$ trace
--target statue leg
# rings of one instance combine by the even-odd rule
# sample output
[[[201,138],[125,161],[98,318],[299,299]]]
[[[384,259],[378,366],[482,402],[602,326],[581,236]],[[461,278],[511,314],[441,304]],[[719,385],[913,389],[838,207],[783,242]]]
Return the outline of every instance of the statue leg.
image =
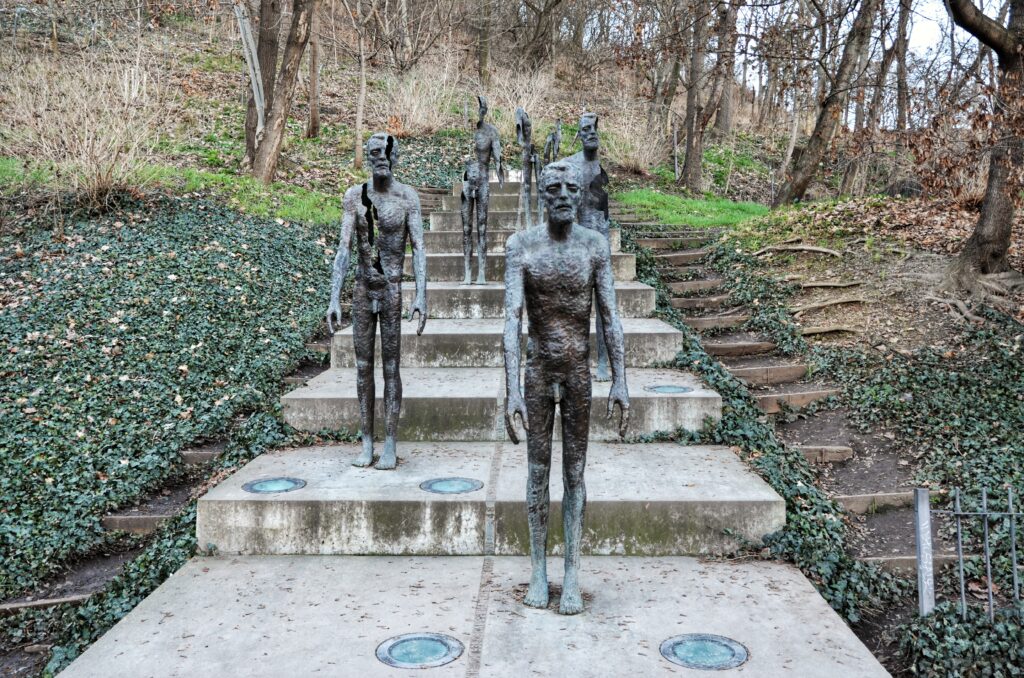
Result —
[[[586,500],[586,491],[584,479],[591,408],[591,384],[589,366],[585,364],[566,381],[560,408],[563,442],[563,479],[564,491],[562,505],[565,546],[565,570],[559,612],[568,615],[577,614],[583,611],[583,601],[579,583],[579,572],[582,534]]]
[[[353,341],[356,358],[357,374],[356,379],[357,393],[360,409],[360,424],[362,444],[362,451],[352,465],[360,467],[369,466],[373,460],[373,447],[375,403],[374,355],[375,347],[377,316],[372,309],[372,303],[363,287],[357,282],[355,286],[352,305],[353,329]]]
[[[472,236],[472,222],[475,211],[475,207],[476,199],[463,197],[461,204],[461,215],[463,234],[464,274],[463,284],[470,284],[472,280],[471,273],[471,262],[473,245]]]
[[[476,206],[477,218],[478,254],[478,265],[477,284],[485,284],[485,280],[487,248],[487,242],[486,237],[489,203],[489,183],[486,172],[478,192],[478,197]]]
[[[550,386],[541,371],[527,363],[525,379],[525,397],[530,428],[527,438],[528,466],[527,496],[526,501],[530,540],[530,550],[532,573],[524,604],[531,607],[546,608],[549,601],[549,591],[546,566],[546,553],[548,538],[548,520],[550,504],[549,491],[549,481],[551,462],[551,446],[555,405]]]
[[[402,394],[402,385],[399,367],[400,363],[402,304],[401,283],[390,283],[388,289],[388,295],[382,300],[379,318],[381,330],[381,349],[384,383],[385,441],[384,449],[375,468],[385,470],[395,469],[397,465],[397,431],[401,408]]]

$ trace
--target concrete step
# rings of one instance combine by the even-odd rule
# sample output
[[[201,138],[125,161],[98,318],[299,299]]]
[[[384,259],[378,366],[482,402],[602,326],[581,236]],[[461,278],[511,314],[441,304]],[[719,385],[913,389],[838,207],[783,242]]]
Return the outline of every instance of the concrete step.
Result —
[[[520,198],[518,190],[513,194],[496,194],[492,193],[489,197],[489,210],[512,211],[518,209]],[[461,208],[461,195],[446,195],[441,198],[440,210],[445,211],[459,211]],[[532,189],[532,198],[534,202],[538,196],[535,185]],[[534,208],[536,211],[536,206],[534,203]]]
[[[518,196],[521,189],[521,183],[518,181],[505,181],[502,187],[496,179],[489,181],[489,196],[503,195]],[[453,186],[451,192],[451,196],[460,196],[462,191],[462,181],[453,182]]]
[[[867,564],[876,565],[890,572],[905,574],[909,572],[917,572],[917,558],[915,553],[908,555],[862,556],[856,559]],[[957,564],[957,553],[933,553],[932,563],[933,571]]]
[[[841,394],[841,389],[816,387],[808,385],[796,385],[794,389],[784,392],[776,392],[765,394],[759,394],[755,396],[759,406],[764,413],[771,414],[781,412],[784,407],[795,409],[804,407],[816,401]]]
[[[733,328],[741,326],[749,320],[749,315],[741,314],[733,314],[729,315],[724,315],[700,317],[688,317],[683,319],[684,323],[692,329],[699,331],[727,328]]]
[[[149,515],[127,514],[111,514],[103,517],[102,524],[104,529],[110,531],[123,531],[131,533],[144,535],[154,532],[165,522],[173,517],[173,515]]]
[[[461,227],[457,230],[429,230],[424,232],[424,243],[427,253],[463,253],[463,235]],[[503,252],[507,239],[517,231],[510,229],[493,229],[488,225],[488,251],[497,253]],[[610,245],[613,252],[621,252],[621,229],[610,229],[609,234]],[[475,241],[476,233],[474,230],[474,253],[477,249]]]
[[[502,412],[504,400],[503,368],[406,368],[401,371],[404,392],[398,438],[409,441],[457,441],[504,440],[506,435]],[[629,370],[627,374],[630,398],[630,435],[671,430],[681,427],[690,430],[700,429],[706,416],[717,421],[721,415],[721,396],[705,387],[693,375],[675,370],[642,368]],[[331,369],[310,380],[306,386],[287,393],[282,398],[283,415],[287,423],[300,430],[314,432],[325,429],[357,431],[360,422],[354,369]],[[594,381],[591,437],[597,439],[617,438],[617,424],[606,419],[605,412],[610,383]],[[376,434],[383,433],[383,380],[381,372],[376,369]]]
[[[401,365],[411,367],[503,367],[503,346],[504,318],[482,319],[429,319],[422,335],[415,334],[418,320],[402,322]],[[621,322],[625,340],[626,367],[643,367],[673,359],[681,347],[682,333],[667,323],[653,318],[622,318]],[[356,366],[352,329],[350,326],[333,335],[331,361],[332,368],[347,368]],[[590,329],[591,355],[596,356],[596,334],[593,321]],[[521,343],[525,350],[528,329],[524,324]],[[376,351],[376,364],[381,365],[380,351]]]
[[[464,258],[462,253],[428,253],[426,254],[427,264],[427,281],[461,281],[464,277]],[[612,252],[613,275],[617,281],[630,281],[636,279],[635,255]],[[503,253],[494,253],[488,252],[485,274],[487,281],[496,282],[504,278],[505,257]],[[407,254],[405,258],[405,275],[412,275],[412,254]],[[473,275],[474,281],[476,276],[476,262],[474,257],[473,266]]]
[[[521,557],[230,556],[193,558],[61,673],[61,678],[133,678],[170,675],[269,678],[284,676],[350,676],[399,678],[412,672],[384,665],[376,654],[386,640],[407,633],[437,632],[453,638],[463,650],[451,664],[431,670],[439,675],[515,678],[526,676],[618,676],[707,675],[672,664],[659,653],[660,643],[679,634],[698,632],[724,635],[745,646],[748,660],[736,673],[766,678],[795,675],[807,678],[883,678],[890,675],[795,566],[771,561],[715,562],[686,557],[592,557],[583,559],[580,580],[586,602],[586,613],[570,617],[522,606],[522,595],[530,576],[529,559]],[[548,567],[552,585],[562,584],[562,559],[551,557]]]
[[[672,282],[667,285],[669,289],[673,294],[684,295],[692,294],[719,289],[724,281],[720,278],[704,279],[691,280],[680,282]]]
[[[721,309],[728,301],[731,295],[727,294],[721,294],[712,296],[696,296],[677,298],[672,299],[671,304],[673,308],[685,310],[704,310]]]
[[[841,495],[834,498],[847,512],[861,514],[873,513],[885,509],[913,507],[914,497],[913,491],[906,491],[880,492],[868,494],[848,495]]]
[[[452,281],[435,282],[431,280],[428,284],[428,325],[435,319],[476,318],[502,318],[504,314],[504,300],[505,290],[503,282],[493,282],[482,285],[464,285],[460,282]],[[655,289],[638,281],[615,283],[616,300],[620,316],[624,318],[643,318],[651,316],[655,311],[656,299]],[[410,306],[415,295],[415,286],[405,282],[402,289],[405,308]]]
[[[209,463],[221,455],[226,446],[226,442],[216,442],[199,446],[181,451],[182,461],[187,465],[201,465]]]
[[[636,245],[649,248],[656,250],[674,250],[694,248],[699,248],[715,238],[708,236],[666,236],[664,237],[658,237],[636,238]]]
[[[461,234],[463,228],[460,211],[435,211],[430,215],[429,230],[434,231],[457,231]],[[517,211],[499,211],[492,209],[488,213],[488,230],[506,229],[515,230],[517,223]]]
[[[660,265],[677,266],[694,264],[698,262],[708,254],[709,250],[703,249],[697,249],[661,254],[656,254],[654,257],[656,263]]]
[[[222,554],[267,555],[484,555],[486,535],[493,535],[495,552],[500,555],[529,555],[529,544],[525,502],[526,445],[483,443],[426,443],[410,443],[399,448],[400,466],[395,474],[350,465],[359,452],[359,445],[303,448],[262,455],[206,494],[198,504],[197,533],[199,543]],[[685,447],[670,443],[634,444],[592,442],[587,455],[587,510],[583,552],[595,555],[708,555],[734,552],[743,540],[757,541],[785,525],[785,507],[782,499],[726,447]],[[556,459],[551,475],[551,546],[560,555],[563,541],[561,526],[562,468]],[[258,495],[242,489],[247,483],[273,477],[299,478],[307,485],[291,492]],[[453,477],[479,481],[480,489],[456,495],[437,494],[420,488],[431,479]]]
[[[814,464],[842,462],[853,458],[853,452],[852,448],[845,446],[805,445],[794,445],[793,448],[799,450],[809,462]]]

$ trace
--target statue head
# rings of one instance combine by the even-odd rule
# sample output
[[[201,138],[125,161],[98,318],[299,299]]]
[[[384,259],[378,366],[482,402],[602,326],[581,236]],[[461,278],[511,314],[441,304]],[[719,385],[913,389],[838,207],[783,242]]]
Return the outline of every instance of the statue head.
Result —
[[[483,122],[485,116],[488,111],[488,106],[486,98],[480,95],[477,96],[478,101],[479,115],[479,122]]]
[[[518,107],[515,113],[517,141],[520,146],[524,146],[530,143],[532,138],[532,123],[527,113],[522,107]]]
[[[581,117],[579,121],[579,126],[577,134],[581,141],[584,149],[590,151],[595,151],[599,148],[598,125],[598,118],[597,114],[590,112],[585,112]]]
[[[573,221],[576,217],[581,199],[581,179],[578,167],[573,163],[566,160],[559,160],[549,164],[544,168],[539,181],[539,190],[544,199],[550,221],[554,223],[565,224]]]
[[[366,143],[366,157],[374,178],[388,178],[392,176],[393,166],[397,164],[399,153],[397,139],[391,135],[381,132],[373,134]]]

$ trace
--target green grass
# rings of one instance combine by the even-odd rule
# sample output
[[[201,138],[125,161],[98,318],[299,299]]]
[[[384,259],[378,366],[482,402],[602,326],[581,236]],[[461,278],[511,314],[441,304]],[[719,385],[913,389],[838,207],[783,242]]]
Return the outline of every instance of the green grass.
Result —
[[[616,194],[614,198],[623,205],[634,208],[639,212],[648,216],[653,220],[668,225],[682,225],[696,227],[731,226],[765,214],[769,211],[767,207],[756,203],[737,202],[722,198],[694,199],[650,189],[636,189]]]
[[[23,162],[18,159],[9,157],[0,157],[0,193],[5,193],[26,185],[45,183],[51,175],[47,171],[40,169],[26,170]]]

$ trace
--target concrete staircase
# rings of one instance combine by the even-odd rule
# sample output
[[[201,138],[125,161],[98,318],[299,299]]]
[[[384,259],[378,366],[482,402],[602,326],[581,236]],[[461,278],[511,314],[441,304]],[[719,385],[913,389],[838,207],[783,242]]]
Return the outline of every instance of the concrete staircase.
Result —
[[[463,644],[463,656],[437,671],[460,676],[576,675],[585,676],[691,674],[657,652],[661,641],[681,633],[709,633],[735,637],[750,653],[744,669],[757,676],[883,676],[887,674],[797,570],[777,562],[701,562],[692,557],[724,555],[785,525],[785,502],[727,447],[621,443],[604,413],[609,384],[595,382],[587,478],[588,497],[582,578],[587,611],[573,618],[521,605],[529,574],[525,497],[526,449],[506,441],[503,418],[501,246],[515,224],[518,185],[509,181],[502,190],[492,184],[495,243],[486,285],[462,285],[461,226],[457,220],[458,186],[429,217],[428,322],[420,338],[407,326],[403,335],[403,404],[397,472],[353,468],[356,445],[312,447],[264,454],[218,485],[198,502],[197,537],[201,549],[214,554],[192,560],[75,662],[63,676],[217,675],[232,676],[324,675],[405,676],[410,672],[380,663],[374,652],[393,635],[427,631],[447,634]],[[616,236],[616,293],[626,336],[632,435],[697,427],[721,416],[721,398],[689,374],[656,366],[674,355],[681,335],[653,317],[654,291],[635,281],[634,255],[620,253]],[[331,369],[281,398],[285,420],[300,430],[359,428],[350,331],[340,331],[331,341]],[[551,549],[561,555],[561,462],[556,451],[551,473]],[[279,477],[304,482],[296,491],[255,494],[251,484]],[[424,491],[430,480],[462,478],[470,485],[459,495]],[[556,607],[562,562],[552,557],[549,567]]]

